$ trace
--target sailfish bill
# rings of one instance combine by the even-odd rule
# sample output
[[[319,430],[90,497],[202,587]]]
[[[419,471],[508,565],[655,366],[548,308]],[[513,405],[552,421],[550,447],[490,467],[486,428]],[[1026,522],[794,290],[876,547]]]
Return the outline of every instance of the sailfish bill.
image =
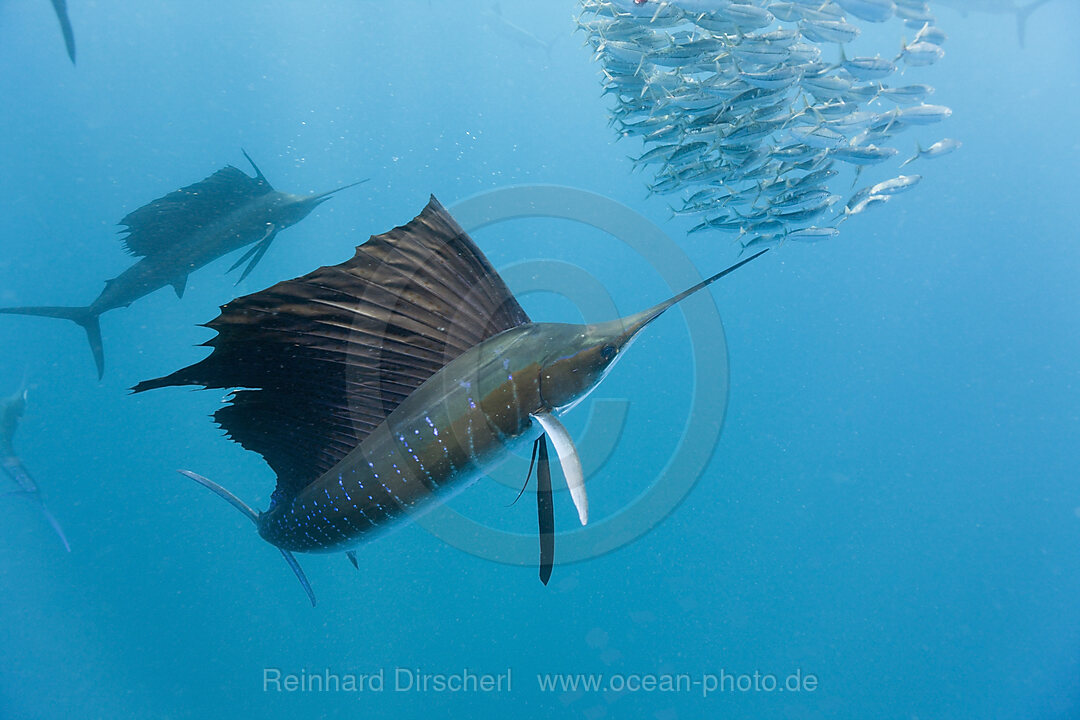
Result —
[[[539,458],[537,499],[541,581],[549,580],[554,556],[554,523],[547,439],[553,443],[581,523],[588,522],[588,507],[580,461],[570,436],[556,416],[569,410],[600,382],[639,332],[674,304],[763,254],[764,250],[641,313],[600,324],[533,323],[481,251],[433,196],[421,214],[405,225],[368,239],[348,262],[318,270],[226,304],[207,326],[218,334],[205,344],[213,349],[205,359],[170,375],[138,384],[134,392],[187,384],[233,391],[214,418],[232,440],[262,455],[278,477],[267,511],[256,513],[222,490],[200,480],[255,521],[260,536],[284,552],[348,552],[380,530],[476,477],[518,443],[533,442]]]
[[[112,309],[123,307],[163,287],[172,286],[179,298],[183,296],[189,274],[222,256],[248,245],[255,245],[233,268],[250,260],[239,280],[245,279],[263,257],[278,233],[302,220],[317,206],[339,191],[367,181],[363,180],[327,192],[305,196],[275,191],[246,151],[241,150],[256,174],[253,178],[230,164],[201,181],[170,193],[128,214],[120,223],[125,228],[124,247],[140,259],[120,275],[108,281],[99,296],[87,307],[39,306],[0,308],[0,313],[68,319],[82,326],[86,332],[100,380],[104,372],[104,355],[98,316]]]

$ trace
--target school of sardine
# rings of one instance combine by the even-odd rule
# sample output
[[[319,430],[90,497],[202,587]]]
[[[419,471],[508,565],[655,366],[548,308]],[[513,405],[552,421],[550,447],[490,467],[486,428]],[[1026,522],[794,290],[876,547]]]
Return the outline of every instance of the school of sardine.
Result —
[[[840,223],[916,186],[922,177],[912,173],[854,188],[872,166],[885,166],[900,154],[893,141],[908,129],[936,124],[951,116],[950,108],[927,102],[933,87],[901,81],[904,68],[931,66],[943,57],[946,37],[923,0],[585,0],[578,21],[602,66],[604,94],[616,98],[611,121],[623,137],[639,137],[645,145],[633,164],[652,173],[649,193],[682,197],[672,202],[673,214],[696,219],[690,232],[712,230],[736,233],[745,250],[791,240],[816,241],[836,236]],[[861,23],[880,23],[902,20],[912,37],[889,55],[849,56],[845,46],[861,34]],[[903,165],[944,155],[959,147],[959,142],[945,137],[924,150],[921,145]],[[845,166],[854,170],[854,184],[839,175]]]

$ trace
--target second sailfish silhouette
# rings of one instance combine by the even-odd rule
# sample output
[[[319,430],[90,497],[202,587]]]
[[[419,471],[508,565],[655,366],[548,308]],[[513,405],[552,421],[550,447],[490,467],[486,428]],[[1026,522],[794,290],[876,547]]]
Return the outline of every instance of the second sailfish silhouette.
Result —
[[[231,164],[199,182],[168,194],[128,214],[120,223],[128,234],[123,240],[126,249],[141,259],[120,275],[109,281],[97,299],[87,307],[39,306],[0,308],[0,313],[51,317],[71,320],[83,327],[86,332],[100,378],[104,371],[104,356],[98,316],[109,310],[125,306],[169,284],[181,298],[190,273],[228,253],[249,245],[253,245],[229,270],[249,262],[239,279],[243,280],[259,262],[279,232],[303,219],[318,205],[340,190],[360,184],[364,180],[316,195],[295,195],[274,190],[250,157],[244,153],[256,173],[253,178]]]

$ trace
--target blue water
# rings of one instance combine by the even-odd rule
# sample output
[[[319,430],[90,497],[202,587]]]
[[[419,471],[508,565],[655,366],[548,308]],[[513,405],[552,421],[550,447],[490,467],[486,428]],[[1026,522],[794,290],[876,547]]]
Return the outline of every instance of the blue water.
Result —
[[[416,215],[432,192],[448,206],[497,188],[534,184],[576,187],[611,198],[664,229],[703,275],[730,264],[738,252],[726,235],[687,234],[625,159],[640,147],[613,139],[595,65],[573,29],[574,2],[502,2],[504,16],[554,45],[550,56],[510,35],[483,2],[70,2],[80,55],[72,68],[45,0],[9,0],[0,6],[0,196],[3,202],[0,304],[86,304],[128,264],[113,223],[145,202],[251,154],[277,189],[311,193],[370,176],[282,234],[255,273],[234,288],[227,257],[191,276],[182,302],[168,288],[102,318],[108,372],[99,383],[79,328],[55,320],[0,317],[0,395],[29,380],[31,401],[15,442],[73,544],[68,555],[33,505],[4,498],[0,547],[0,718],[414,717],[751,718],[1080,718],[1080,266],[1074,208],[1080,101],[1080,7],[1062,0],[1035,12],[1022,50],[1010,17],[940,11],[948,56],[925,76],[955,115],[930,134],[963,140],[959,153],[924,164],[919,188],[847,224],[833,242],[782,247],[714,286],[731,371],[724,433],[689,495],[649,533],[611,552],[556,567],[549,587],[540,585],[535,566],[492,563],[413,524],[359,549],[360,573],[338,555],[300,558],[321,601],[313,610],[279,557],[234,510],[174,472],[187,467],[212,477],[258,508],[266,508],[274,477],[260,459],[227,441],[209,419],[222,393],[169,389],[131,397],[128,387],[203,358],[204,324],[228,299],[348,258],[355,245]],[[626,421],[581,442],[595,518],[615,517],[659,476],[679,443],[695,391],[692,332],[674,311],[648,330],[596,393],[596,401],[626,400]],[[620,314],[637,311],[671,294],[657,269],[612,237],[573,221],[541,218],[501,223],[475,232],[477,243],[522,289],[557,288],[574,270],[596,279]],[[717,676],[813,674],[816,687],[793,692],[542,691],[536,676],[551,673]],[[452,504],[481,524],[528,536],[537,522],[529,494],[510,509],[521,464],[474,485]],[[267,671],[385,675],[382,692],[279,692],[264,682]],[[394,691],[399,667],[430,673],[512,674],[509,691]],[[528,292],[522,302],[536,320],[605,320],[605,312],[551,292]],[[569,531],[576,519],[565,493],[558,493],[557,525]],[[591,400],[566,418],[576,437],[587,426]],[[719,423],[722,404],[700,421]],[[616,449],[600,463],[605,436]]]

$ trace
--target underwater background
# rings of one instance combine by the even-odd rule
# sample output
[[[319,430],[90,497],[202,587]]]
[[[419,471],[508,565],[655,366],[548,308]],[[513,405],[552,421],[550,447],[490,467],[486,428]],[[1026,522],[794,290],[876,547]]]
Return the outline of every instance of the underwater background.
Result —
[[[359,548],[359,573],[338,555],[299,557],[320,599],[313,610],[279,557],[236,512],[174,471],[181,467],[208,475],[259,509],[267,506],[274,476],[259,457],[226,440],[210,419],[223,393],[172,388],[132,397],[129,387],[201,359],[209,321],[228,299],[351,257],[354,246],[417,215],[433,192],[447,207],[487,191],[530,184],[578,188],[618,201],[662,228],[705,275],[729,265],[739,252],[730,235],[694,233],[630,170],[641,143],[615,139],[592,52],[574,32],[575,2],[502,2],[501,16],[485,3],[109,1],[69,3],[79,45],[77,68],[65,56],[52,9],[42,0],[0,2],[0,189],[5,217],[0,243],[0,305],[84,305],[131,262],[118,241],[116,220],[152,199],[250,155],[278,190],[312,193],[367,177],[282,234],[260,266],[236,288],[227,257],[191,277],[181,302],[168,288],[103,318],[107,372],[99,383],[80,329],[50,320],[0,317],[0,396],[28,381],[29,401],[15,444],[73,545],[68,555],[32,503],[0,497],[0,718],[400,717],[885,718],[1080,718],[1080,311],[1075,179],[1080,162],[1080,6],[1053,1],[1031,16],[1023,49],[1010,16],[938,11],[949,37],[944,60],[920,73],[955,114],[921,139],[958,138],[963,149],[920,166],[920,187],[842,226],[840,237],[816,244],[787,243],[709,290],[722,316],[730,372],[728,402],[708,419],[724,432],[690,494],[649,533],[613,551],[573,564],[556,563],[550,586],[540,585],[535,566],[492,563],[411,524]],[[612,454],[581,442],[597,516],[615,515],[659,475],[677,447],[694,392],[694,339],[674,311],[648,329],[593,397],[627,403]],[[537,321],[603,320],[606,307],[585,307],[558,293],[561,262],[595,278],[621,315],[643,309],[673,293],[654,267],[613,236],[567,220],[538,218],[499,223],[473,234],[494,265],[528,287],[521,303]],[[815,675],[816,687],[798,692],[544,690],[538,675],[721,674]],[[525,535],[536,531],[529,497],[510,507],[522,479],[516,469],[475,484],[452,504],[483,524]],[[267,668],[295,674],[386,674],[382,692],[284,692],[265,685]],[[509,691],[395,691],[398,668],[427,673],[512,674]],[[571,529],[576,519],[565,493],[556,493],[556,525]],[[592,397],[566,419],[576,438],[585,426]],[[900,49],[896,25],[882,32],[883,54]],[[508,29],[507,21],[552,44],[549,52]]]

